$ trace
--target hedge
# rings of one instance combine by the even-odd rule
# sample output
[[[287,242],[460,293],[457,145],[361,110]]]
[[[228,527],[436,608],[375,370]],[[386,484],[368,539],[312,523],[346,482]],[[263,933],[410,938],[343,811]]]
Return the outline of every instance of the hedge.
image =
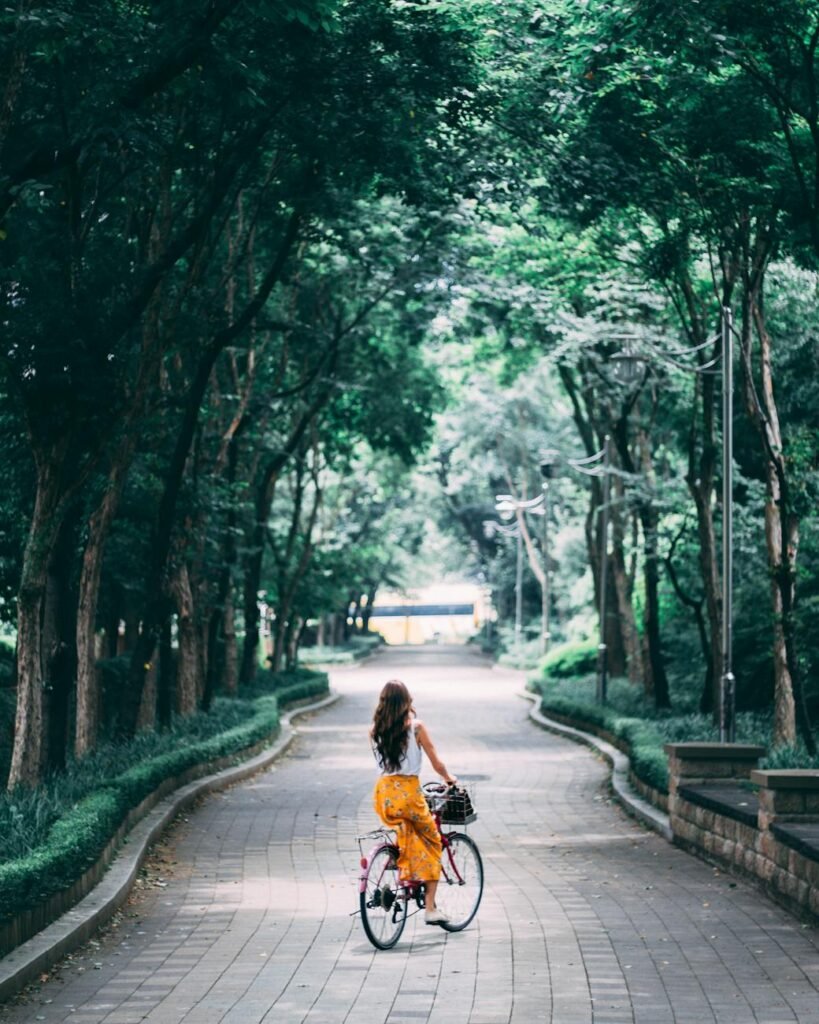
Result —
[[[300,658],[305,665],[316,665],[351,664],[366,657],[385,642],[379,633],[353,634],[345,644],[337,646],[323,646],[303,647],[300,652]]]
[[[663,747],[666,740],[653,723],[644,719],[625,716],[610,707],[591,704],[542,691],[541,710],[547,716],[550,711],[572,719],[579,727],[590,725],[606,731],[623,741],[628,749],[632,770],[639,779],[663,793],[668,793],[668,774],[667,761]]]
[[[555,646],[544,658],[540,667],[543,677],[566,678],[578,676],[595,670],[598,656],[598,644],[593,641],[580,641],[578,642],[569,642]]]
[[[327,676],[322,673],[302,673],[291,685],[276,688],[276,693],[255,698],[256,712],[248,722],[219,734],[149,759],[120,774],[83,799],[54,822],[45,842],[25,856],[0,865],[0,924],[69,887],[96,861],[129,812],[166,780],[179,775],[191,768],[237,753],[254,745],[276,731],[279,725],[279,704],[291,703],[326,694],[328,690]]]

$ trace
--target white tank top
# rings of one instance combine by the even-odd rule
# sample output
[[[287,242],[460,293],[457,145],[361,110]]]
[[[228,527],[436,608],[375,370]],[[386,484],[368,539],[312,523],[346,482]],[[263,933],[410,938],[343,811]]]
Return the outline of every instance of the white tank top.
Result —
[[[416,776],[420,774],[422,758],[422,749],[418,741],[414,725],[408,737],[406,750],[400,761],[397,771],[388,770],[383,763],[374,744],[372,746],[374,756],[381,775],[390,775],[394,774],[412,776]]]

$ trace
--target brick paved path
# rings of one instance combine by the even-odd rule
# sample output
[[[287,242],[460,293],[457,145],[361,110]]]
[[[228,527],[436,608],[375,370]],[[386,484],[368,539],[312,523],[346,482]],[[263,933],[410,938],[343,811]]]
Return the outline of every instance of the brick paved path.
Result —
[[[345,700],[302,723],[292,751],[272,771],[207,801],[176,829],[154,881],[129,916],[24,1001],[0,1011],[1,1024],[69,1021],[73,1024],[301,1024],[491,1024],[549,1022],[556,1024],[706,1024],[819,1023],[819,938],[744,883],[737,883],[637,827],[605,797],[605,768],[589,751],[536,729],[526,718],[528,704],[513,695],[520,685],[514,675],[493,670],[465,650],[424,648],[411,652],[390,649],[364,666],[338,672],[333,682]],[[373,772],[364,736],[376,693],[387,677],[405,678],[448,766],[463,777],[478,777],[479,822],[470,828],[485,857],[487,886],[478,919],[466,932],[449,935],[412,917],[396,950],[377,953],[367,944],[356,916],[357,834],[375,826],[369,800]]]

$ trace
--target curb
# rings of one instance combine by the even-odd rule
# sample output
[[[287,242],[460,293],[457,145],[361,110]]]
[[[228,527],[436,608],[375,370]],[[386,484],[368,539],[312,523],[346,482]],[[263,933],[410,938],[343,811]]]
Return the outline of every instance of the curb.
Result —
[[[280,718],[280,730],[272,746],[247,761],[196,780],[178,789],[162,800],[127,834],[114,860],[102,879],[88,895],[54,922],[12,951],[0,961],[0,1004],[47,970],[65,955],[89,939],[100,926],[110,919],[127,898],[149,848],[179,813],[202,795],[220,790],[268,767],[285,751],[296,734],[291,718],[327,707],[340,699],[340,694],[331,694],[322,700],[296,708]]]
[[[628,780],[630,764],[629,758],[615,747],[604,740],[575,728],[557,722],[542,714],[538,706],[540,697],[528,692],[522,692],[518,695],[533,702],[529,712],[529,718],[542,728],[597,750],[611,767],[611,785],[616,798],[626,812],[646,826],[659,834],[669,842],[673,842],[673,836],[668,815],[654,806],[634,792]]]

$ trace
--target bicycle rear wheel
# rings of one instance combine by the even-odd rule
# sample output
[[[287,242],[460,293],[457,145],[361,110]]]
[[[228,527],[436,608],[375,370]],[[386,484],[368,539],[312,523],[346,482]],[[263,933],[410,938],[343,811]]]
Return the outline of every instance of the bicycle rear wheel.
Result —
[[[436,904],[449,918],[448,923],[441,925],[445,930],[454,932],[464,929],[474,917],[481,902],[484,878],[482,860],[477,846],[471,838],[461,833],[451,833],[448,837],[448,846],[443,850],[441,864],[442,870],[436,894]]]
[[[404,892],[400,889],[397,869],[398,851],[396,846],[385,845],[378,848],[372,856],[367,869],[364,888],[360,893],[360,905],[362,924],[369,941],[378,949],[388,949],[396,944],[403,930],[407,915],[407,904]]]

